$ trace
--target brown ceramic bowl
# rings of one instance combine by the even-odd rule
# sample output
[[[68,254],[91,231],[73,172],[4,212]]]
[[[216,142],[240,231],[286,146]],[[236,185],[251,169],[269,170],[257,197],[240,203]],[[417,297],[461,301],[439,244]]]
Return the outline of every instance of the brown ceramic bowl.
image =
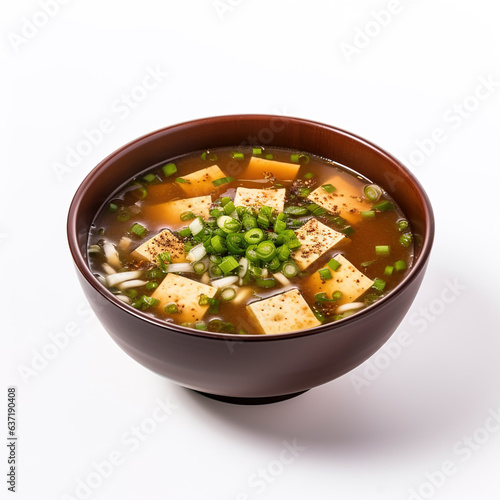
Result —
[[[364,139],[331,126],[296,118],[261,115],[237,115],[208,118],[175,125],[148,134],[126,145],[110,155],[91,171],[78,189],[70,207],[67,227],[70,248],[84,292],[101,323],[118,345],[135,360],[151,370],[183,386],[222,400],[243,403],[263,403],[282,400],[332,380],[350,371],[375,353],[395,331],[410,307],[423,279],[433,240],[434,222],[429,200],[417,180],[392,156]],[[102,205],[116,188],[152,165],[194,151],[243,144],[257,144],[289,148],[317,154],[348,166],[385,188],[400,206],[410,221],[415,234],[415,256],[414,265],[402,283],[375,304],[345,319],[306,330],[284,334],[242,336],[193,330],[160,321],[123,303],[101,285],[90,271],[86,251],[88,232],[94,218]]]

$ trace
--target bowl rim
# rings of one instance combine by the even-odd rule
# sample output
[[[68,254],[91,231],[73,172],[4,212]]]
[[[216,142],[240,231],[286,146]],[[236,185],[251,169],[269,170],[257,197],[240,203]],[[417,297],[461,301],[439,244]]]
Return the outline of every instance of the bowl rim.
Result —
[[[273,341],[325,333],[333,334],[347,322],[352,323],[360,321],[373,312],[385,306],[403,292],[420,274],[426,266],[434,240],[435,222],[431,203],[423,187],[413,173],[396,158],[385,150],[372,142],[358,135],[334,126],[311,120],[296,117],[261,114],[236,114],[206,117],[182,122],[154,130],[132,140],[115,150],[98,163],[85,177],[76,190],[69,207],[66,226],[68,242],[73,261],[80,273],[93,288],[105,299],[136,318],[174,333],[224,341],[238,342]],[[237,120],[283,120],[327,129],[339,135],[347,137],[378,154],[401,169],[414,185],[423,202],[425,225],[425,236],[418,259],[414,262],[408,273],[398,285],[375,303],[351,316],[332,322],[301,330],[270,335],[254,334],[219,333],[193,329],[161,320],[136,309],[120,300],[100,283],[93,274],[84,255],[80,252],[76,227],[77,217],[83,196],[91,186],[103,167],[138,144],[172,129],[180,129],[186,126],[190,127],[205,124],[225,122]]]

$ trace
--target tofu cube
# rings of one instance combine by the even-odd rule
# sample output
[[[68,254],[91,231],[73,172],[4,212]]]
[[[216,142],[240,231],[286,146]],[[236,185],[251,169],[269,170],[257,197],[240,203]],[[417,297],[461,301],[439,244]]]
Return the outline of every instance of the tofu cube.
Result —
[[[254,206],[259,207],[264,206],[268,206],[280,212],[284,210],[286,188],[278,189],[271,189],[267,190],[259,189],[253,189],[238,187],[236,191],[234,202],[234,206],[243,206],[250,207]]]
[[[152,296],[160,301],[157,307],[163,312],[166,305],[172,303],[177,304],[178,312],[168,315],[178,323],[186,322],[191,323],[201,321],[206,312],[209,307],[208,305],[199,305],[200,296],[204,294],[211,298],[215,296],[217,288],[201,283],[173,273],[169,273],[154,292]]]
[[[293,289],[284,293],[262,300],[253,303],[247,306],[250,317],[261,333],[270,334],[276,334],[290,332],[314,327],[321,324],[303,297],[298,289]]]
[[[161,225],[166,225],[173,229],[175,229],[186,226],[189,222],[184,222],[180,220],[180,215],[184,212],[189,211],[193,212],[196,216],[200,216],[205,220],[209,218],[209,212],[212,201],[211,195],[197,197],[177,200],[159,204],[151,205],[147,205],[143,207],[142,212],[154,223]]]
[[[185,260],[184,243],[175,236],[167,229],[162,231],[141,245],[132,252],[131,257],[152,262],[156,262],[157,255],[167,251],[170,255],[173,262],[184,262]]]
[[[252,156],[246,169],[243,175],[243,178],[248,179],[259,179],[271,176],[281,180],[293,180],[296,178],[300,165],[298,164],[269,160]]]
[[[305,269],[328,251],[343,239],[345,235],[325,225],[313,218],[296,231],[297,237],[302,244],[298,249],[292,252],[291,256],[295,261],[301,270]]]
[[[334,257],[341,265],[335,272],[329,268],[333,278],[325,281],[317,271],[307,279],[307,288],[313,296],[318,293],[326,293],[329,299],[335,291],[340,291],[343,295],[342,299],[336,305],[353,302],[373,285],[373,281],[362,273],[340,254],[338,254]]]
[[[361,220],[361,211],[368,210],[371,208],[371,203],[362,196],[362,192],[348,182],[340,176],[333,176],[322,184],[330,184],[337,189],[332,193],[327,193],[321,186],[311,192],[307,199],[322,207],[332,214],[337,214],[346,219],[351,225]]]
[[[213,183],[214,180],[220,179],[226,177],[226,174],[216,165],[214,165],[181,177],[188,182],[182,183],[177,183],[187,196],[198,196],[211,194],[216,188]]]

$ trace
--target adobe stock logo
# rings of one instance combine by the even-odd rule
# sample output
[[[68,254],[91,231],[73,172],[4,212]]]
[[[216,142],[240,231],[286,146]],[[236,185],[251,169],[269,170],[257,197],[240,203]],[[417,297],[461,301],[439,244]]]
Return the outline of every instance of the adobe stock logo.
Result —
[[[59,182],[81,164],[85,158],[104,142],[106,136],[114,132],[119,122],[127,119],[135,109],[143,103],[154,90],[158,89],[170,74],[161,69],[158,64],[154,67],[149,66],[145,68],[145,72],[138,83],[127,92],[123,92],[110,105],[111,113],[99,120],[93,127],[84,129],[77,141],[66,147],[64,160],[52,162],[51,168]]]
[[[29,17],[23,17],[19,33],[9,33],[7,37],[14,52],[19,53],[22,47],[29,43],[34,38],[38,35],[41,30],[48,24],[50,20],[57,16],[60,10],[61,6],[68,4],[71,0],[42,0],[38,2],[40,9]]]

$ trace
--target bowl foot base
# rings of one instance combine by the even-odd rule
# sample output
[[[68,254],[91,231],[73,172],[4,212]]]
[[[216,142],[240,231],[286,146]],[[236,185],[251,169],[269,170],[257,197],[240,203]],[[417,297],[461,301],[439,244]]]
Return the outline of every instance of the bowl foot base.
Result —
[[[307,390],[301,391],[294,393],[282,395],[267,397],[246,398],[244,397],[233,397],[221,395],[206,393],[201,391],[193,390],[193,391],[206,397],[212,399],[223,402],[232,404],[245,405],[262,405],[275,403],[287,400],[295,397],[307,392],[308,388]]]

